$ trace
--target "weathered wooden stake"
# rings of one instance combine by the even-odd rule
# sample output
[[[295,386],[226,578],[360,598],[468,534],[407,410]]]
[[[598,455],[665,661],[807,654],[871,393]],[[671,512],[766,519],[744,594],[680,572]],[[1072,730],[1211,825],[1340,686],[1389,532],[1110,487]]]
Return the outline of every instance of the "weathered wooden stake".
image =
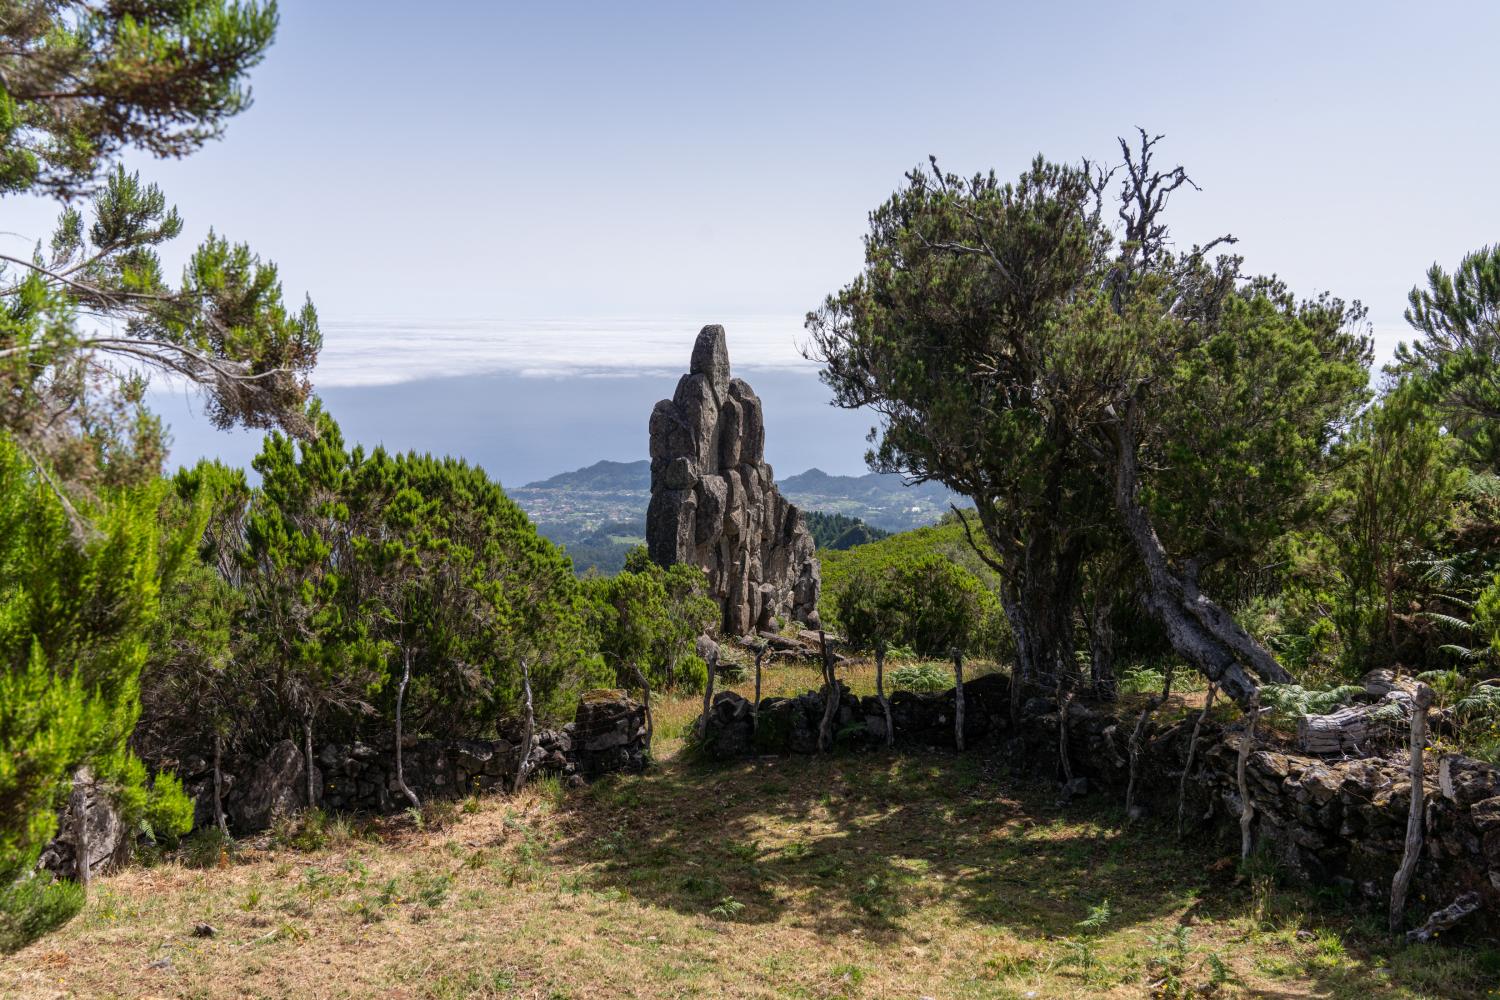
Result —
[[[1433,699],[1433,690],[1425,684],[1419,683],[1414,701],[1410,735],[1410,801],[1403,857],[1392,883],[1389,919],[1389,930],[1395,934],[1402,926],[1407,892],[1421,854],[1424,828],[1424,777],[1423,758],[1426,736],[1426,716]]]
[[[1242,843],[1241,858],[1246,861],[1250,854],[1252,838],[1251,831],[1254,809],[1249,793],[1246,773],[1248,756],[1253,742],[1259,711],[1259,691],[1257,688],[1251,695],[1246,724],[1238,750],[1237,765],[1237,784],[1242,806],[1240,820]]]
[[[1075,692],[1070,689],[1061,691],[1058,701],[1059,708],[1058,725],[1058,745],[1060,764],[1062,769],[1065,795],[1071,795],[1069,789],[1074,779],[1069,751],[1069,739],[1068,728],[1069,708]]]
[[[309,809],[315,805],[315,794],[313,773],[314,767],[312,732],[312,718],[310,714],[303,718],[303,729],[306,779],[306,803]]]
[[[1180,839],[1185,833],[1185,798],[1187,785],[1202,726],[1209,714],[1217,691],[1216,686],[1211,683],[1208,687],[1204,706],[1196,720],[1191,735],[1189,745],[1179,787],[1179,800],[1177,812],[1177,831]]]
[[[75,847],[75,878],[86,894],[91,881],[91,868],[90,853],[87,832],[87,786],[90,776],[89,770],[85,767],[80,767],[74,772],[71,799]]]
[[[700,738],[706,740],[717,671],[718,655],[716,651],[710,651],[707,658],[707,676],[704,693],[703,709],[698,729]]]
[[[637,665],[632,667],[636,678],[643,691],[643,703],[646,725],[646,733],[645,738],[647,750],[650,749],[654,733],[654,720],[651,705],[651,690],[649,682],[645,675]]]
[[[411,655],[409,651],[403,651],[403,674],[399,685],[395,711],[395,757],[397,784],[410,803],[412,808],[420,810],[421,804],[418,797],[405,781],[404,772],[404,746],[403,715],[404,697],[409,685],[411,668]]]
[[[752,735],[758,732],[758,717],[761,699],[762,681],[762,663],[768,644],[762,640],[755,648],[755,695],[752,707]]]
[[[955,677],[955,743],[956,749],[961,752],[965,749],[964,744],[964,719],[965,709],[963,681],[963,652],[955,647],[951,652]]]
[[[1125,802],[1126,826],[1134,820],[1134,803],[1138,777],[1139,763],[1144,747],[1144,735],[1147,727],[1156,710],[1167,700],[1170,694],[1173,675],[1173,666],[1169,664],[1164,677],[1164,684],[1161,694],[1150,698],[1140,717],[1131,737],[1129,747],[1129,776]]]
[[[1133,817],[1135,792],[1137,784],[1139,760],[1141,756],[1145,729],[1160,703],[1159,696],[1152,696],[1140,715],[1129,742],[1129,775],[1125,800],[1126,825],[1131,824]]]
[[[534,733],[534,711],[532,691],[529,679],[529,665],[523,657],[520,662],[523,673],[523,699],[525,718],[522,734],[518,749],[518,760],[512,787],[512,794],[519,793],[527,777],[528,765]]]
[[[228,837],[227,823],[223,807],[222,786],[222,734],[216,730],[214,738],[213,787],[215,818],[216,825],[224,837]]]
[[[883,711],[885,723],[885,742],[888,748],[894,745],[894,736],[893,721],[889,701],[885,694],[883,684],[883,674],[884,664],[887,647],[884,639],[877,639],[875,643],[875,657],[877,672],[877,696]]]
[[[839,698],[833,655],[829,647],[825,632],[820,629],[818,633],[825,681],[825,707],[819,730],[819,750],[826,752],[832,749],[833,743],[832,725],[837,713]]]

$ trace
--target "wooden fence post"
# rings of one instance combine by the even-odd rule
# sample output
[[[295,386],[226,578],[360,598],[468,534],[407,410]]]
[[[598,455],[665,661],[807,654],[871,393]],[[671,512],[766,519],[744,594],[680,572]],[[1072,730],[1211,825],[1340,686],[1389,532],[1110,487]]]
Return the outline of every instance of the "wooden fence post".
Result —
[[[1249,753],[1254,741],[1255,731],[1259,713],[1259,693],[1258,689],[1252,693],[1249,707],[1247,711],[1247,721],[1238,750],[1237,767],[1237,782],[1241,805],[1240,823],[1242,840],[1241,851],[1242,861],[1249,858],[1252,843],[1251,828],[1254,813],[1254,809],[1249,793],[1246,773]]]
[[[1433,699],[1433,690],[1420,682],[1414,699],[1410,735],[1410,798],[1407,827],[1402,861],[1393,879],[1390,904],[1389,927],[1393,933],[1399,931],[1402,923],[1407,892],[1422,850],[1424,827],[1424,777],[1423,758],[1426,736],[1426,716]]]
[[[768,644],[762,640],[757,646],[755,652],[755,695],[752,707],[752,735],[758,733],[758,716],[761,699],[762,683],[762,663]]]
[[[520,661],[523,673],[523,696],[525,719],[517,764],[512,787],[512,794],[519,793],[526,779],[528,771],[527,764],[530,756],[535,723],[532,693],[529,677],[529,667],[525,658]]]
[[[829,647],[825,632],[820,629],[818,633],[825,681],[825,705],[819,731],[819,750],[826,752],[832,749],[833,743],[832,725],[838,709],[839,698],[834,661],[834,656]]]
[[[1180,839],[1184,834],[1185,798],[1188,780],[1203,724],[1210,713],[1217,690],[1216,686],[1211,683],[1208,687],[1204,706],[1196,720],[1192,731],[1179,787],[1179,799],[1177,813],[1177,831]]]
[[[875,657],[877,673],[877,696],[883,711],[885,723],[885,742],[888,748],[894,745],[894,736],[893,721],[889,701],[884,692],[883,679],[884,664],[887,648],[885,639],[876,639],[875,644]]]
[[[964,742],[964,723],[965,709],[963,681],[963,652],[959,649],[955,648],[950,651],[954,667],[955,681],[955,742],[956,748],[960,753],[965,749]]]

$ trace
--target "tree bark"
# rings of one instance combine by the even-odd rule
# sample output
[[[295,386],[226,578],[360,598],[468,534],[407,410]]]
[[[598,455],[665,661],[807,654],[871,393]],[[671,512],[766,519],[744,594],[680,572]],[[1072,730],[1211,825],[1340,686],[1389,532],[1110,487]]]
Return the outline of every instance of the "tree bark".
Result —
[[[1046,525],[1031,524],[1026,544],[1014,541],[1013,533],[981,503],[977,507],[984,534],[994,552],[1006,554],[1003,561],[997,559],[976,542],[966,516],[959,514],[968,542],[981,559],[1001,576],[1000,600],[1016,646],[1015,663],[1012,670],[1011,723],[1017,727],[1026,683],[1053,685],[1060,676],[1071,680],[1078,673],[1074,658],[1073,609],[1077,606],[1081,583],[1080,574],[1086,549],[1082,538],[1066,539]]]
[[[216,730],[214,737],[213,774],[213,789],[215,822],[223,837],[228,837],[227,823],[223,806],[222,783],[222,734]]]
[[[421,810],[421,803],[418,797],[406,782],[404,774],[404,741],[403,718],[404,697],[409,685],[411,668],[411,655],[409,650],[403,650],[403,671],[398,690],[395,712],[395,757],[397,784],[414,809]]]
[[[1246,712],[1246,724],[1237,753],[1237,785],[1241,803],[1240,823],[1242,843],[1241,857],[1242,861],[1248,859],[1252,843],[1251,828],[1254,812],[1254,808],[1250,798],[1247,777],[1247,761],[1254,740],[1255,730],[1259,712],[1259,695],[1257,690],[1251,693],[1249,706]]]
[[[1191,735],[1183,771],[1180,781],[1177,817],[1177,828],[1180,839],[1184,834],[1185,798],[1187,785],[1203,723],[1210,713],[1217,688],[1211,683],[1207,690],[1204,707],[1196,719]]]
[[[837,713],[839,697],[834,660],[834,656],[829,647],[825,633],[821,628],[818,632],[821,656],[823,663],[825,703],[824,710],[819,729],[819,749],[823,752],[829,752],[833,746],[833,738],[832,725]]]
[[[875,658],[877,673],[876,679],[877,687],[877,696],[883,711],[885,726],[885,742],[888,748],[894,745],[894,734],[893,721],[889,701],[884,692],[883,679],[884,664],[887,647],[884,638],[875,641]]]
[[[1173,567],[1139,496],[1140,485],[1134,438],[1128,415],[1118,420],[1114,429],[1116,457],[1115,470],[1115,499],[1123,526],[1146,570],[1146,607],[1162,624],[1175,651],[1243,707],[1250,705],[1261,682],[1288,683],[1293,679],[1275,659],[1222,608],[1199,591],[1194,571],[1183,572]]]
[[[1015,587],[1012,599],[1001,602],[1016,643],[1017,670],[1023,681],[1051,686],[1060,677],[1072,680],[1078,673],[1075,657],[1073,612],[1078,600],[1080,557],[1069,547],[1046,572],[1035,569]]]
[[[1410,789],[1408,819],[1402,861],[1393,879],[1389,915],[1389,928],[1392,933],[1399,931],[1403,920],[1407,892],[1421,854],[1424,830],[1424,777],[1423,758],[1426,736],[1426,716],[1433,697],[1432,689],[1424,684],[1419,684],[1413,708],[1410,736]]]
[[[312,731],[313,729],[311,716],[304,716],[303,721],[303,727],[306,787],[305,787],[307,807],[312,808],[315,802],[315,794],[313,773],[314,767]]]
[[[91,881],[91,864],[87,824],[87,787],[90,777],[90,771],[85,767],[80,767],[74,771],[71,798],[71,806],[75,847],[75,878],[86,894]]]
[[[528,772],[528,764],[531,753],[535,719],[532,692],[529,677],[529,665],[523,657],[520,661],[523,674],[523,701],[525,714],[522,735],[518,748],[518,760],[512,788],[512,794],[519,793],[525,782]]]
[[[955,746],[960,753],[965,749],[964,742],[964,722],[965,708],[963,683],[963,652],[955,648],[951,653],[954,667],[955,681]]]

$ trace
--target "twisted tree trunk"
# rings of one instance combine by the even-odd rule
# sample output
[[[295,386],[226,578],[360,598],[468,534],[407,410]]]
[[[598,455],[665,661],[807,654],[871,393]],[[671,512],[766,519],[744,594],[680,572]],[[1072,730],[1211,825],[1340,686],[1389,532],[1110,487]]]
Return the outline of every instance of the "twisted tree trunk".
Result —
[[[1113,428],[1115,451],[1115,497],[1122,524],[1146,570],[1145,606],[1162,624],[1175,651],[1244,708],[1254,701],[1260,682],[1288,683],[1293,679],[1270,654],[1221,607],[1199,591],[1194,568],[1183,571],[1172,566],[1167,553],[1139,497],[1140,481],[1134,437],[1128,414],[1117,420]]]

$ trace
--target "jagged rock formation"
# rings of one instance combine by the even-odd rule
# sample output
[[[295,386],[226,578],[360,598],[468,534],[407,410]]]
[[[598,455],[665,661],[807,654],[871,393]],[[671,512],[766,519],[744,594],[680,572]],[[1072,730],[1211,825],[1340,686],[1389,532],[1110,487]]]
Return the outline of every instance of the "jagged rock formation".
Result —
[[[798,509],[779,494],[770,466],[764,462],[764,430],[760,400],[744,380],[732,378],[723,327],[710,324],[699,333],[692,353],[690,370],[679,382],[673,399],[657,402],[649,423],[652,494],[647,517],[647,542],[650,555],[658,564],[690,563],[707,570],[711,593],[723,609],[723,634],[739,636],[769,625],[773,616],[816,624],[820,576],[813,540]]]

